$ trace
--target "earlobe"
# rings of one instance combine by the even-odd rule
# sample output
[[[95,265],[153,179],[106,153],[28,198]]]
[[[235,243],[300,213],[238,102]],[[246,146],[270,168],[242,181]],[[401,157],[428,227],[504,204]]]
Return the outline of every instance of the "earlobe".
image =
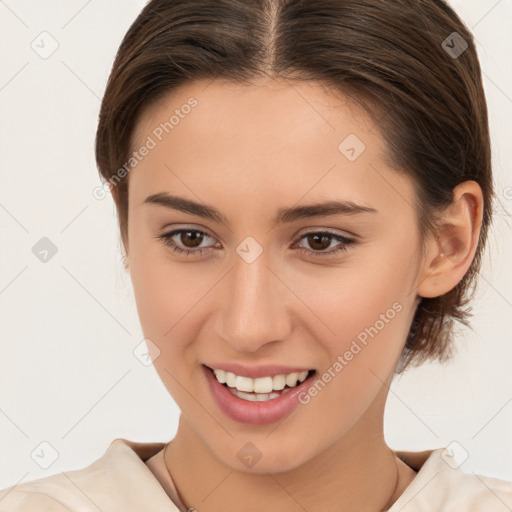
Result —
[[[480,186],[474,181],[470,180],[458,185],[453,192],[453,201],[443,212],[439,222],[436,237],[432,237],[429,241],[417,289],[418,296],[431,298],[440,296],[452,290],[462,279],[470,267],[477,249],[482,222],[483,208],[483,198]]]

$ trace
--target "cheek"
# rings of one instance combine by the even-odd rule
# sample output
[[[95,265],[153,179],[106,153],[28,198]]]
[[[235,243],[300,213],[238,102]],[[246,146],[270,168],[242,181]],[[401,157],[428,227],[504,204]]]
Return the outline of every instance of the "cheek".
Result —
[[[396,295],[383,286],[377,290],[373,289],[373,294],[351,294],[345,293],[335,301],[330,302],[324,298],[324,311],[328,313],[329,325],[336,334],[317,337],[317,341],[323,345],[327,358],[325,365],[319,369],[317,382],[304,398],[304,403],[309,402],[304,411],[321,411],[326,438],[335,438],[347,432],[362,416],[383,389],[384,384],[393,373],[407,335],[408,315],[406,306],[395,299]],[[306,413],[306,422],[314,423],[313,417]]]
[[[180,263],[170,258],[166,250],[153,241],[145,244],[133,245],[133,250],[130,256],[130,271],[138,313],[144,336],[152,340],[158,347],[162,355],[170,357],[161,358],[171,363],[175,360],[172,356],[185,349],[196,337],[195,329],[200,329],[201,323],[197,317],[202,314],[202,298],[206,298],[214,286],[217,278],[212,273],[211,268],[197,264]]]
[[[158,349],[158,356],[154,358],[153,365],[168,391],[181,409],[189,410],[190,404],[190,395],[184,390],[191,389],[193,382],[190,375],[190,368],[197,364],[192,350],[187,349],[192,346],[201,322],[190,322],[199,315],[200,301],[210,287],[193,272],[191,272],[192,266],[173,264],[165,255],[165,251],[160,250],[151,251],[135,250],[131,256],[130,262],[132,281],[138,314],[144,337],[149,339]]]
[[[294,293],[303,298],[310,312],[302,316],[302,321],[309,319],[309,328],[312,338],[321,338],[331,354],[339,354],[348,350],[353,340],[358,340],[364,345],[365,341],[373,339],[379,340],[378,346],[401,346],[407,332],[409,320],[407,312],[414,300],[415,295],[411,291],[416,260],[411,251],[405,255],[395,244],[374,249],[368,248],[348,258],[337,268],[323,268],[295,278]]]
[[[310,335],[322,346],[327,358],[322,369],[324,376],[318,389],[326,388],[319,400],[328,411],[330,402],[339,404],[338,412],[345,414],[347,418],[356,418],[367,407],[383,384],[394,371],[407,337],[411,316],[411,309],[415,295],[409,292],[415,268],[415,256],[410,246],[406,255],[399,244],[394,242],[374,250],[369,248],[360,256],[348,259],[343,267],[331,269],[329,275],[302,280],[301,290],[294,290],[297,294],[306,297],[308,306],[315,314],[306,316],[313,319],[309,325]],[[366,253],[371,256],[371,260],[367,259]]]

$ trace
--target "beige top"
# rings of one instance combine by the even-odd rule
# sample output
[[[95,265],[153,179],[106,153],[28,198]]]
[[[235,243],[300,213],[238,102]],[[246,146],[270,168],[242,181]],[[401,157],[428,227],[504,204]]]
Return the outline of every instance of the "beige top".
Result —
[[[174,483],[168,473],[161,470],[164,442],[143,443],[117,438],[110,445],[104,455],[85,468],[63,472],[35,480],[14,485],[0,491],[0,512],[112,512],[186,512],[184,505],[180,503]],[[489,477],[463,473],[456,465],[451,463],[444,448],[420,452],[396,452],[400,458],[418,472],[415,478],[388,512],[510,512],[512,508],[512,483]]]

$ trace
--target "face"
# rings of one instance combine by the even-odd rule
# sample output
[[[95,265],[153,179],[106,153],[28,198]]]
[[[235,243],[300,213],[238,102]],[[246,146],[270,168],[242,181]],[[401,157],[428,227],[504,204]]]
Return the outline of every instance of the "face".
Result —
[[[144,113],[133,136],[133,149],[150,148],[129,173],[128,263],[143,333],[160,352],[153,365],[181,410],[183,420],[198,439],[224,464],[248,471],[284,471],[300,465],[351,436],[369,436],[382,417],[386,390],[405,342],[418,299],[415,284],[421,264],[419,236],[414,209],[415,197],[412,180],[384,165],[386,146],[377,128],[356,103],[317,84],[262,81],[250,86],[226,82],[194,82],[174,91]],[[316,370],[301,386],[301,393],[282,405],[272,405],[273,400],[285,402],[285,395],[258,403],[235,397],[206,370],[205,366],[236,369],[237,375],[275,376],[296,369]],[[249,441],[263,456],[254,468],[245,467],[238,452]],[[166,201],[146,199],[160,193],[201,204],[202,212]],[[316,210],[307,207],[332,202],[349,202],[361,208]]]

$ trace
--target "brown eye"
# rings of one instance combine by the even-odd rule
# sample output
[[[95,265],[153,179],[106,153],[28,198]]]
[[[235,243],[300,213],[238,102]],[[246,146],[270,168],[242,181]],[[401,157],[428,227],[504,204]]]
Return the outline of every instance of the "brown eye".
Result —
[[[343,251],[347,251],[349,246],[355,244],[357,240],[333,233],[321,231],[322,232],[313,232],[307,233],[300,238],[301,241],[305,240],[307,244],[312,250],[301,247],[300,248],[305,255],[311,255],[319,257],[328,257]],[[332,244],[333,240],[338,242],[338,246],[332,250],[326,251]]]
[[[193,230],[188,230],[186,231],[182,231],[179,235],[180,242],[187,248],[194,248],[198,247],[201,243],[204,237],[203,233]]]
[[[199,230],[191,229],[179,229],[168,233],[157,236],[157,238],[163,241],[165,245],[179,253],[186,253],[186,255],[198,255],[202,254],[204,250],[210,250],[213,246],[200,247],[204,240],[211,237],[207,234]]]
[[[332,240],[332,235],[328,235],[323,233],[314,234],[310,234],[306,235],[306,238],[310,247],[315,250],[321,251],[329,248]]]

